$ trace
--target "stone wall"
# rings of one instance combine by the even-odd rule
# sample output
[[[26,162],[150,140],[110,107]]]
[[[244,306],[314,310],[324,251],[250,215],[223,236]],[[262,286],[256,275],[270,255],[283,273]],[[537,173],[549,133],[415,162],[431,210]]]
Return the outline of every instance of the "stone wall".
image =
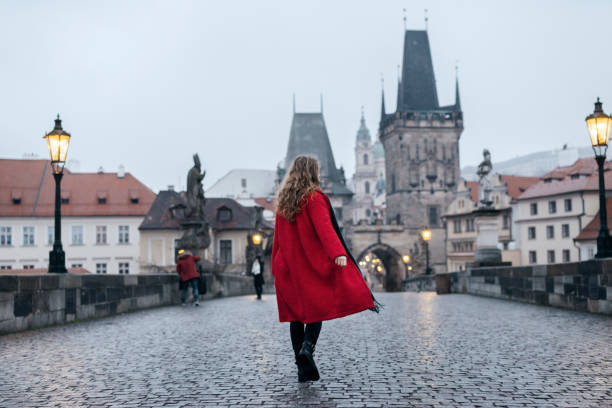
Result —
[[[449,293],[464,293],[564,308],[580,311],[612,315],[612,259],[572,263],[510,267],[495,267],[475,268],[462,272],[458,272],[436,275],[438,286],[438,293],[445,293],[439,290],[441,281],[450,289]],[[410,289],[411,285],[406,281],[405,288]]]
[[[79,320],[102,317],[146,308],[177,304],[181,301],[178,286],[178,276],[173,274],[141,275],[109,275],[41,274],[39,275],[0,275],[0,334],[64,323]],[[201,298],[205,299],[223,296],[254,294],[253,277],[207,273],[203,275],[207,282],[209,291]],[[265,293],[274,293],[273,283],[267,283],[264,288]]]

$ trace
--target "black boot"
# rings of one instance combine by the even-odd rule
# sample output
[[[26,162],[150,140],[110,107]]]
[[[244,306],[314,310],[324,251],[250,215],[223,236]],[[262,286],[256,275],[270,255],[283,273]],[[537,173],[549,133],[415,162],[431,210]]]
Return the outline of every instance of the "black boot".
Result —
[[[296,358],[296,363],[298,371],[298,381],[301,383],[308,381],[308,380],[304,374],[304,371],[302,367],[298,363]]]
[[[299,353],[297,357],[297,361],[298,367],[301,367],[306,381],[316,381],[320,379],[319,373],[313,358],[315,347],[311,342],[305,340]]]

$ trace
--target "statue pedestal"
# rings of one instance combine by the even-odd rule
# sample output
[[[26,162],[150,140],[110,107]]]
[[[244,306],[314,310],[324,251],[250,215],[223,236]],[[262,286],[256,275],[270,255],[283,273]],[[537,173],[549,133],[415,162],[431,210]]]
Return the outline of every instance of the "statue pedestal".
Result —
[[[479,266],[502,265],[502,259],[501,252],[498,248],[499,215],[500,211],[494,209],[482,208],[473,212],[475,219],[475,225],[477,233],[476,250],[475,255],[474,266]]]

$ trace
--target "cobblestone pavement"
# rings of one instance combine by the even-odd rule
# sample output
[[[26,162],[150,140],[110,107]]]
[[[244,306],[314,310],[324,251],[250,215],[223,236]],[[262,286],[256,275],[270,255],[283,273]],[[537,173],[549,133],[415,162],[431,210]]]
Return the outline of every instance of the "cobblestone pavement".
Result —
[[[612,318],[464,295],[437,296],[432,293],[379,294],[386,307],[380,315],[368,312],[324,324],[316,353],[322,381],[298,385],[288,333],[288,324],[277,323],[275,297],[269,296],[259,302],[250,297],[229,298],[205,302],[198,308],[167,307],[92,321],[8,335],[0,337],[0,406],[112,406],[123,407],[146,406],[280,406],[372,407],[381,406],[451,406],[612,407]]]

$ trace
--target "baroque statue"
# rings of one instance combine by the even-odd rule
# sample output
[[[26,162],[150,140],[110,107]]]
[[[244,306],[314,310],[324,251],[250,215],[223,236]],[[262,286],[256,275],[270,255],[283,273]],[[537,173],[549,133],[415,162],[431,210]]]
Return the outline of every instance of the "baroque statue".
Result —
[[[492,185],[492,173],[491,175],[492,169],[491,155],[488,149],[484,149],[483,154],[484,160],[478,165],[477,174],[479,177],[479,208],[491,208],[493,203],[491,199]]]
[[[206,201],[204,195],[202,183],[206,173],[201,171],[201,163],[197,153],[193,155],[194,165],[189,171],[187,177],[187,189],[186,193],[187,203],[187,218],[194,219],[204,219],[204,206]]]

